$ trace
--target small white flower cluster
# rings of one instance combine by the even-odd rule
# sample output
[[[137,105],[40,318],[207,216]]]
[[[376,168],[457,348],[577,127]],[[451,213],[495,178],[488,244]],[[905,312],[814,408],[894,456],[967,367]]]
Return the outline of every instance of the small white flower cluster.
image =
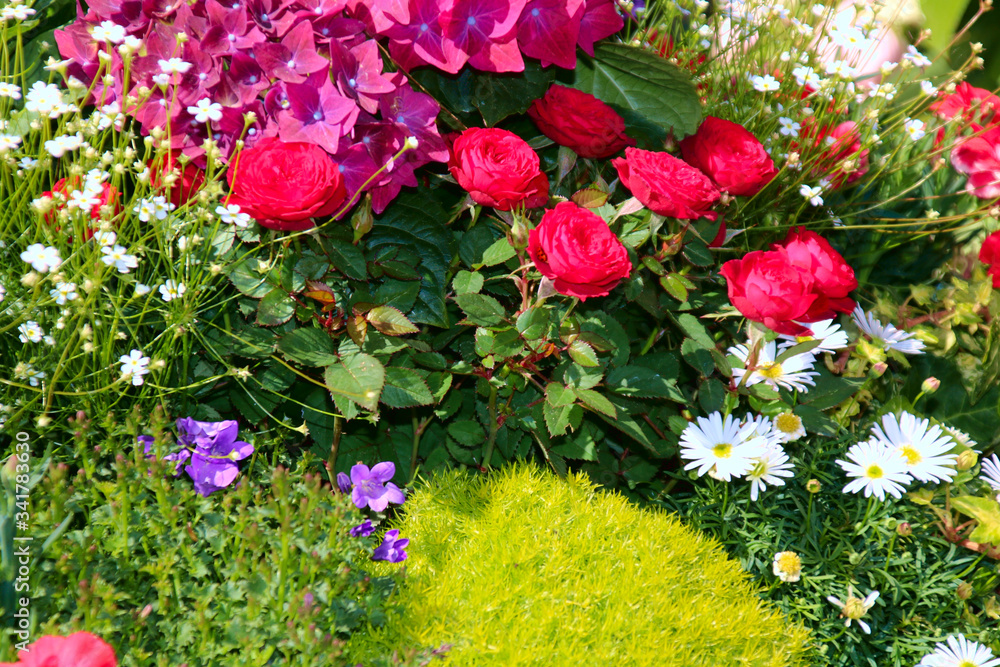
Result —
[[[793,476],[792,465],[780,444],[805,434],[799,418],[791,413],[779,416],[773,423],[768,417],[746,415],[743,421],[738,421],[731,415],[722,416],[721,412],[715,412],[706,417],[699,417],[685,428],[681,436],[681,458],[690,461],[683,469],[687,470],[696,469],[699,476],[707,473],[714,478],[726,482],[746,476],[751,482],[751,499],[755,501],[768,484],[775,486],[784,485],[784,478]]]
[[[33,112],[51,119],[56,119],[65,114],[74,112],[79,110],[75,104],[66,104],[63,99],[61,90],[54,84],[36,81],[25,95],[25,111]]]
[[[919,419],[910,413],[902,412],[898,417],[894,414],[884,414],[880,424],[873,425],[870,439],[853,445],[847,452],[848,461],[837,460],[838,464],[852,480],[842,489],[846,493],[857,493],[863,491],[866,497],[875,496],[882,501],[887,494],[900,499],[907,485],[914,479],[924,482],[952,481],[956,474],[957,454],[951,453],[957,442],[938,425],[931,425],[927,419]]]
[[[170,211],[174,210],[175,204],[168,202],[164,196],[155,196],[151,199],[141,199],[132,210],[138,214],[138,219],[143,222],[148,222],[154,219],[159,220],[164,220]]]
[[[104,183],[110,174],[99,169],[92,169],[85,176],[82,189],[72,191],[68,196],[67,208],[71,210],[79,210],[86,214],[91,214],[94,207],[100,205],[100,197],[104,188]]]
[[[0,19],[7,21],[15,20],[20,21],[25,21],[37,13],[33,8],[23,6],[22,0],[14,0],[0,11]]]

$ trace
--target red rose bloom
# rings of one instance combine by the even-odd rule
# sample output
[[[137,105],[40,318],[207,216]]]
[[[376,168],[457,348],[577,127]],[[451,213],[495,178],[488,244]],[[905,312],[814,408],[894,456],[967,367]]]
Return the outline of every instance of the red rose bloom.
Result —
[[[748,196],[756,194],[772,180],[777,172],[774,163],[761,143],[745,128],[737,123],[714,117],[707,116],[696,132],[679,143],[684,161],[698,169],[711,179],[718,189],[736,196]]]
[[[558,144],[569,148],[583,158],[606,158],[635,143],[625,133],[624,119],[605,103],[590,94],[571,88],[555,84],[550,87],[543,98],[535,100],[527,112],[544,135]]]
[[[979,254],[979,260],[983,263],[989,265],[988,273],[992,278],[994,288],[1000,289],[1000,232],[994,232],[985,239],[981,247]]]
[[[951,156],[952,165],[958,171],[969,176],[966,187],[969,193],[982,199],[994,199],[1000,196],[1000,127],[996,127],[984,133],[964,140],[953,149]]]
[[[695,219],[702,217],[714,220],[718,214],[707,210],[721,197],[719,192],[702,172],[665,152],[654,152],[628,147],[625,151],[625,158],[617,158],[611,162],[617,170],[621,181],[641,203],[651,210],[661,215],[682,219]]]
[[[858,286],[854,272],[839,253],[833,249],[827,241],[814,232],[798,228],[791,231],[782,244],[772,244],[772,250],[784,249],[791,264],[805,274],[811,276],[814,282],[813,292],[818,296],[805,314],[796,318],[803,322],[813,322],[833,318],[837,312],[850,313],[857,304],[847,295]]]
[[[105,642],[88,632],[77,632],[66,637],[56,636],[43,636],[18,654],[19,663],[0,663],[0,667],[116,667],[117,662],[113,649]]]
[[[153,188],[160,190],[167,175],[176,170],[178,175],[167,195],[168,200],[177,207],[182,206],[195,196],[205,181],[205,173],[191,162],[182,166],[177,160],[175,151],[168,150],[166,154],[159,160],[154,160],[149,163],[150,173],[150,182]]]
[[[726,261],[720,271],[727,281],[728,295],[731,303],[748,319],[761,323],[777,333],[792,335],[808,335],[809,330],[793,321],[802,317],[817,299],[817,295],[812,291],[813,279],[792,265],[786,252],[782,249],[774,251],[753,251],[741,258]]]
[[[590,297],[605,296],[622,280],[628,277],[632,268],[626,249],[601,217],[571,202],[561,202],[553,209],[546,212],[538,226],[529,232],[528,251],[536,266],[542,274],[552,280],[555,288],[559,293],[585,300]]]
[[[347,196],[343,178],[335,161],[318,145],[299,142],[284,143],[275,137],[261,139],[251,148],[242,152],[229,168],[227,178],[232,193],[224,202],[228,204],[235,204],[265,227],[277,230],[304,230],[314,226],[313,218],[331,215],[343,205]]]
[[[451,147],[449,170],[461,187],[467,191],[476,203],[505,211],[521,206],[528,208],[543,206],[548,200],[549,184],[546,176],[540,169],[539,157],[524,140],[509,131],[493,128],[470,128],[457,137]]]
[[[824,238],[800,228],[792,231],[782,244],[772,244],[772,250],[751,252],[740,259],[730,260],[723,265],[721,272],[726,279],[730,301],[747,318],[761,323],[777,333],[792,335],[809,335],[809,330],[801,324],[832,318],[839,312],[851,312],[856,303],[846,295],[858,286],[853,270]]]
[[[90,220],[99,221],[101,217],[100,209],[108,204],[114,206],[112,215],[116,215],[121,212],[121,194],[118,189],[108,183],[103,183],[101,191],[95,198],[97,202],[93,203],[90,212]],[[52,198],[56,192],[68,198],[73,191],[82,190],[85,182],[79,177],[59,179],[54,185],[52,190],[43,192],[40,196]],[[55,224],[58,219],[58,212],[67,206],[67,202],[59,201],[44,216],[44,220],[50,224]],[[94,228],[87,227],[85,231],[85,237],[88,241],[94,234]],[[61,230],[57,226],[56,231]]]

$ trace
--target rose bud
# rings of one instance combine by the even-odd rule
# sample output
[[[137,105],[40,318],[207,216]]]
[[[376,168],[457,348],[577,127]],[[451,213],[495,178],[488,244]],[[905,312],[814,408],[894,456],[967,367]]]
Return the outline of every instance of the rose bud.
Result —
[[[527,113],[544,135],[559,145],[570,148],[582,158],[606,158],[635,143],[625,133],[624,119],[609,106],[594,96],[579,90],[555,84],[550,87],[543,98],[535,100]]]

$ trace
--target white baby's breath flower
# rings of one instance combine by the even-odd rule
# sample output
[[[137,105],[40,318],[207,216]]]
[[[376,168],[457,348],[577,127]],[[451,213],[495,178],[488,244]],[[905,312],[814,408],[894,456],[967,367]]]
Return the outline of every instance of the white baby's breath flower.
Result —
[[[120,273],[125,274],[130,272],[130,270],[138,266],[138,259],[136,256],[127,254],[127,249],[120,245],[114,245],[113,247],[104,245],[101,249],[102,255],[101,260],[108,266],[113,266]]]
[[[907,53],[903,56],[906,61],[910,62],[913,66],[920,67],[928,67],[933,63],[913,45],[909,45],[907,48]]]
[[[779,133],[784,136],[798,137],[801,126],[799,123],[788,117],[779,117],[779,125],[780,123]]]
[[[823,205],[824,201],[821,195],[823,191],[823,188],[819,186],[810,186],[807,184],[802,184],[799,189],[799,192],[802,197],[809,201],[812,206],[819,206]]]
[[[937,94],[938,90],[929,80],[924,80],[920,82],[921,91],[924,95],[929,96],[933,96]]]
[[[751,76],[750,79],[755,90],[762,92],[772,92],[780,89],[780,84],[772,75],[765,75],[763,76]]]
[[[21,143],[22,139],[19,135],[0,134],[0,154],[6,153],[12,150],[16,150]]]
[[[76,284],[71,282],[72,283],[58,282],[56,288],[49,291],[50,296],[55,299],[57,305],[65,305],[68,301],[72,301],[78,298],[78,293],[76,290]]]
[[[113,231],[96,231],[93,238],[96,243],[101,246],[114,246],[117,240],[117,234]]]
[[[37,343],[41,342],[45,334],[44,330],[40,326],[36,321],[28,321],[18,325],[19,339],[21,343]]]
[[[143,296],[147,294],[152,291],[151,287],[142,283],[135,283],[135,296],[138,297]]]
[[[151,199],[143,199],[138,202],[132,211],[138,214],[138,219],[143,222],[148,222],[153,219],[162,220],[166,218],[168,213],[175,208],[174,204],[167,202],[165,196],[156,196]]]
[[[222,105],[218,103],[214,103],[208,98],[199,99],[193,106],[187,106],[187,112],[195,116],[195,120],[199,123],[204,123],[210,120],[216,122],[222,119]]]
[[[42,116],[46,116],[57,119],[65,107],[61,92],[58,86],[40,81],[36,81],[25,95],[25,110],[37,113]]]
[[[31,244],[20,256],[22,260],[30,264],[35,271],[45,273],[58,267],[62,262],[58,249],[51,247],[47,247],[40,244]]]
[[[44,146],[46,150],[52,157],[61,158],[65,153],[77,150],[83,145],[83,136],[78,132],[76,135],[63,135],[44,142]]]
[[[220,205],[216,207],[215,212],[220,218],[223,223],[234,225],[239,228],[245,228],[250,224],[251,218],[248,213],[242,213],[239,205],[234,204],[230,204],[225,206]]]
[[[143,384],[144,380],[143,376],[149,373],[149,368],[150,358],[145,356],[141,350],[134,349],[127,355],[122,355],[118,361],[122,364],[121,371],[123,377],[131,379],[131,383],[135,386],[139,386]]]
[[[21,99],[21,91],[20,87],[12,83],[6,82],[0,82],[0,96],[17,100]]]
[[[166,280],[164,284],[159,286],[159,291],[162,299],[166,302],[179,298],[186,292],[186,287],[183,283],[179,283],[173,280]]]
[[[180,58],[174,57],[167,59],[158,59],[159,70],[164,74],[170,75],[176,73],[183,74],[189,71],[193,64],[184,61]]]
[[[904,124],[904,130],[911,140],[916,141],[922,138],[926,135],[924,122],[916,119],[907,119]]]
[[[125,28],[110,21],[104,20],[99,26],[95,26],[91,31],[91,36],[98,42],[110,42],[114,44],[118,44],[124,41],[126,34]]]

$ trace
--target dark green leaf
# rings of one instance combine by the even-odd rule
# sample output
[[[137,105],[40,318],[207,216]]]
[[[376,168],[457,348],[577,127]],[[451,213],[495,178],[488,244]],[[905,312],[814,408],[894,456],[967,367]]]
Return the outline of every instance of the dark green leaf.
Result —
[[[275,288],[266,294],[258,304],[257,315],[257,324],[269,327],[276,326],[288,321],[295,312],[295,303],[283,289]]]
[[[494,298],[487,295],[477,294],[460,294],[455,299],[458,305],[465,313],[469,321],[480,326],[497,326],[502,322],[506,312],[503,306]]]
[[[379,361],[370,355],[359,353],[342,357],[339,362],[327,367],[324,375],[326,384],[335,398],[339,396],[349,399],[369,410],[375,411],[385,379],[385,369]]]
[[[291,360],[304,365],[315,367],[329,366],[337,361],[333,343],[329,335],[324,331],[311,327],[305,327],[294,330],[278,340],[278,350]]]
[[[385,371],[385,382],[380,401],[391,408],[403,408],[434,404],[435,400],[427,384],[420,373],[411,369],[396,367],[387,367]]]
[[[399,310],[390,306],[378,306],[366,312],[365,317],[373,327],[385,335],[396,336],[420,332],[418,328]]]

